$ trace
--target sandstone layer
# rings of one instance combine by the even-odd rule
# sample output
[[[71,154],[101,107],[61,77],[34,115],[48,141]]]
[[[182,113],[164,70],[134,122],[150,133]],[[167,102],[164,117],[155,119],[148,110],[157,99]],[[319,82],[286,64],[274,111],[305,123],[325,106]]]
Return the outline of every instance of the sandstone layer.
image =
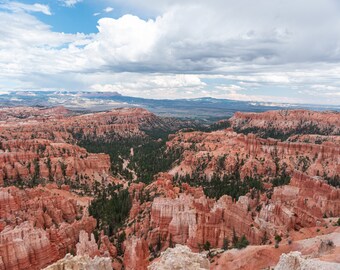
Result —
[[[243,131],[253,132],[261,134],[265,134],[269,131],[278,131],[284,134],[307,134],[334,135],[340,135],[340,124],[339,120],[340,116],[339,112],[320,112],[304,110],[280,110],[278,111],[271,111],[260,113],[249,113],[237,112],[228,120],[232,127],[238,130]]]
[[[296,142],[283,142],[272,139],[263,139],[251,134],[245,135],[239,134],[229,129],[209,133],[201,132],[189,132],[191,133],[180,132],[170,137],[171,141],[167,142],[168,149],[180,149],[183,153],[178,165],[173,168],[170,172],[174,175],[176,174],[184,176],[187,174],[200,176],[205,175],[209,179],[215,174],[227,174],[234,173],[237,169],[240,173],[242,178],[246,176],[261,176],[267,178],[272,178],[284,172],[291,175],[295,170],[299,170],[313,176],[326,176],[333,177],[340,174],[340,145],[332,142],[325,142],[321,144],[316,144]]]
[[[193,188],[186,184],[177,185],[169,174],[162,174],[158,176],[157,180],[148,186],[135,184],[130,186],[131,192],[135,197],[133,206],[130,213],[129,225],[125,230],[129,243],[124,255],[124,260],[130,265],[144,265],[147,257],[153,257],[161,251],[176,244],[186,245],[196,252],[203,250],[205,243],[209,242],[212,248],[222,248],[227,238],[230,243],[235,233],[240,238],[243,234],[251,244],[256,245],[274,242],[275,235],[281,235],[285,242],[291,240],[295,232],[305,228],[314,228],[318,226],[327,226],[323,216],[340,216],[340,190],[329,185],[319,178],[314,178],[300,172],[295,172],[289,185],[274,188],[272,197],[270,199],[264,194],[257,198],[252,198],[250,193],[245,196],[241,196],[236,202],[226,195],[217,200],[207,198],[204,194],[202,188]],[[144,202],[139,199],[147,193],[149,197],[148,201]],[[150,253],[145,249],[149,245]],[[276,259],[281,254],[277,253]]]
[[[56,193],[57,187],[52,186],[46,187],[37,187],[33,189],[21,190],[15,187],[3,188],[0,189],[0,269],[8,270],[29,269],[40,269],[64,257],[69,252],[76,252],[76,244],[78,243],[80,234],[91,234],[96,226],[96,220],[91,217],[87,216],[83,206],[78,204],[75,196],[72,196],[73,199],[67,199],[67,190],[61,195]]]
[[[326,262],[314,259],[307,259],[302,257],[300,252],[292,252],[288,254],[282,254],[280,258],[280,260],[278,264],[275,268],[275,270],[336,270],[340,269],[340,264],[336,263]]]
[[[46,270],[112,270],[111,259],[109,258],[104,258],[96,257],[92,259],[88,256],[72,256],[71,254],[67,254],[64,258],[49,266],[43,269]]]
[[[179,270],[183,269],[190,270],[206,270],[210,269],[210,264],[208,259],[204,255],[192,252],[188,247],[177,244],[175,248],[169,248],[164,252],[161,255],[159,259],[151,264],[148,268],[150,270]]]

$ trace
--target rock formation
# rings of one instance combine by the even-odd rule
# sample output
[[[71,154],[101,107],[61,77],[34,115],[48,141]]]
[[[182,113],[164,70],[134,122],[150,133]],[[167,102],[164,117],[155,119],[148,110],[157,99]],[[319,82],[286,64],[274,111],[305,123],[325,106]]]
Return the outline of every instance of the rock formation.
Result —
[[[0,269],[8,270],[27,269],[40,269],[59,259],[64,257],[67,252],[73,252],[78,241],[80,230],[86,230],[91,233],[95,226],[95,220],[88,217],[70,224],[64,223],[58,228],[53,227],[49,229],[45,230],[35,227],[33,223],[27,222],[22,223],[14,228],[9,226],[4,229],[0,234]]]
[[[6,227],[0,234],[0,269],[6,270],[23,269],[39,269],[57,260],[59,257],[57,245],[51,243],[47,233],[43,229],[34,228],[32,224],[26,222],[14,228]]]
[[[20,139],[28,139],[32,137],[43,139],[52,139],[59,142],[75,142],[80,139],[100,140],[109,141],[119,138],[143,137],[147,135],[145,131],[153,130],[174,131],[184,127],[195,125],[194,123],[180,120],[173,118],[161,118],[146,110],[141,108],[130,108],[114,109],[110,111],[77,115],[73,115],[62,107],[40,110],[35,108],[25,107],[15,108],[15,111],[9,110],[0,110],[0,131],[7,140],[20,134]]]
[[[240,197],[238,201],[234,201],[228,196],[222,196],[219,200],[209,199],[204,194],[202,188],[193,188],[186,184],[176,186],[170,175],[164,174],[159,175],[156,181],[147,186],[131,185],[130,192],[138,196],[138,192],[148,192],[151,201],[140,203],[135,199],[130,215],[129,226],[125,231],[128,238],[132,236],[124,255],[125,261],[142,265],[147,257],[164,249],[175,244],[186,245],[195,251],[202,250],[205,243],[209,242],[212,248],[222,248],[226,238],[230,241],[235,233],[239,238],[244,234],[251,244],[259,244],[271,241],[274,242],[274,236],[278,234],[287,237],[293,232],[300,229],[325,225],[324,214],[338,216],[340,199],[339,189],[330,186],[320,179],[315,179],[299,172],[295,172],[289,185],[274,188],[272,198],[268,199],[266,195],[251,199],[251,193]],[[152,247],[150,254],[141,247],[146,238],[147,246]],[[141,255],[136,256],[136,252]]]
[[[61,106],[57,106],[59,107],[48,108],[30,107],[4,107],[0,108],[0,121],[11,121],[19,119],[30,119],[35,118],[33,119],[60,118],[72,114],[72,112]]]
[[[303,258],[300,252],[295,251],[288,254],[282,254],[279,262],[275,268],[275,270],[336,270],[340,269],[340,263],[335,263],[322,261],[314,259],[309,259]]]
[[[204,255],[192,252],[188,247],[177,244],[175,248],[169,248],[161,254],[160,258],[153,262],[148,268],[150,270],[179,270],[183,269],[190,270],[206,270],[210,269],[210,264],[208,259]]]
[[[314,256],[313,264],[325,260],[335,261],[339,250],[339,233],[335,227],[340,211],[340,190],[328,184],[340,175],[340,158],[338,113],[327,112],[287,111],[271,112],[260,114],[236,114],[230,121],[232,128],[210,132],[180,132],[169,136],[167,151],[175,150],[182,154],[169,173],[159,173],[150,184],[121,182],[122,186],[128,188],[132,204],[128,220],[109,237],[96,229],[96,220],[88,215],[87,207],[92,198],[76,195],[93,186],[100,188],[116,180],[110,174],[110,156],[103,154],[91,154],[76,144],[80,142],[108,143],[120,139],[148,137],[151,131],[174,131],[187,124],[182,121],[159,117],[143,109],[122,109],[90,114],[75,114],[61,107],[52,109],[30,108],[0,109],[0,185],[18,185],[0,188],[0,270],[39,269],[51,265],[48,269],[110,269],[114,268],[141,269],[209,269],[209,262],[200,252],[208,246],[215,251],[215,257],[211,258],[211,269],[259,269],[276,265],[282,253],[298,250],[304,255]],[[261,180],[264,188],[250,188],[240,196],[219,195],[217,200],[202,187],[194,187],[196,178],[207,182],[213,177],[239,173],[241,182],[247,175]],[[244,235],[251,245],[242,250],[222,250],[226,243]],[[286,255],[277,267],[294,264],[314,266],[299,256]],[[287,136],[284,140],[260,138],[266,129]],[[334,248],[330,249],[316,236],[320,233],[336,239]],[[284,174],[291,177],[289,185],[275,186],[272,180]],[[193,186],[177,179],[178,175],[184,177],[188,175]],[[277,236],[283,239],[278,248],[273,247]],[[24,182],[35,188],[20,189]],[[259,134],[238,134],[234,130],[246,133],[253,132]],[[86,192],[90,197],[95,193]]]
[[[141,270],[146,269],[149,263],[148,259],[149,255],[149,250],[148,245],[146,240],[139,238],[133,237],[126,241],[125,240],[126,246],[124,254],[124,263],[125,269],[129,270],[133,270],[137,269]]]
[[[80,233],[85,234],[91,234],[96,226],[96,220],[87,216],[84,212],[83,206],[78,205],[77,199],[83,202],[84,198],[78,198],[72,194],[72,199],[66,198],[71,195],[69,191],[59,189],[53,185],[46,187],[37,187],[33,189],[29,189],[21,190],[15,187],[1,188],[0,191],[0,269],[12,270],[23,269],[40,269],[57,260],[64,257],[67,252],[75,252]],[[61,196],[56,192],[60,192]]]
[[[73,181],[76,186],[82,183],[90,183],[96,180],[101,182],[108,178],[110,166],[110,159],[108,155],[104,154],[90,154],[84,149],[77,146],[65,143],[55,143],[48,140],[34,139],[32,140],[12,140],[3,142],[2,147],[8,150],[4,152],[0,150],[0,174],[2,181],[8,184],[15,182],[25,181],[34,179],[39,180],[44,179],[47,181],[55,181],[69,179]]]
[[[255,132],[260,134],[264,134],[269,131],[277,131],[283,134],[305,134],[336,135],[340,135],[340,128],[339,119],[340,115],[339,112],[321,112],[302,110],[281,110],[279,111],[269,111],[261,113],[246,113],[238,112],[234,114],[234,116],[229,119],[231,126],[237,130]]]
[[[222,270],[226,269],[231,270],[237,270],[241,269],[246,270],[252,270],[273,269],[279,262],[281,255],[285,253],[287,254],[293,251],[297,251],[299,255],[296,264],[297,268],[289,268],[290,266],[294,266],[295,256],[285,255],[285,260],[282,260],[281,269],[300,269],[298,261],[308,261],[308,265],[313,265],[309,262],[321,262],[324,266],[329,265],[327,262],[337,263],[337,267],[339,268],[340,259],[339,255],[340,247],[340,229],[335,227],[330,227],[328,228],[316,227],[323,232],[316,232],[316,228],[314,227],[309,229],[303,229],[296,232],[292,232],[292,237],[291,242],[282,241],[276,248],[273,244],[256,246],[252,245],[240,250],[232,249],[217,254],[213,259],[210,269]],[[304,259],[300,258],[300,253],[303,254]]]
[[[302,171],[312,176],[320,175],[321,176],[326,175],[332,177],[340,174],[340,145],[330,142],[325,142],[321,144],[282,142],[272,139],[262,139],[252,134],[246,135],[236,133],[229,129],[209,133],[199,132],[192,132],[188,133],[180,132],[170,138],[172,139],[167,143],[168,149],[180,149],[183,153],[179,164],[170,171],[173,175],[177,174],[183,176],[195,173],[199,175],[205,175],[209,179],[214,173],[221,174],[229,174],[235,172],[236,168],[239,170],[242,178],[246,176],[262,176],[266,178],[272,178],[283,172],[291,174],[296,170]]]
[[[79,241],[76,245],[76,253],[78,256],[82,256],[87,255],[91,257],[99,256],[100,254],[97,243],[96,243],[94,235],[92,234],[89,235],[86,231],[82,230],[81,230],[79,234]]]
[[[207,198],[203,195],[196,199],[190,194],[180,194],[178,198],[174,199],[168,198],[155,198],[152,205],[151,214],[151,225],[154,229],[151,233],[157,232],[170,242],[176,243],[185,244],[197,251],[208,241],[214,247],[222,247],[224,238],[232,239],[233,228],[239,236],[244,235],[253,243],[261,243],[262,233],[255,226],[250,212],[247,211],[247,204],[243,204],[242,200],[234,203],[230,197],[226,196],[221,197],[217,202]]]
[[[74,196],[73,199],[69,199],[64,196],[71,195],[69,192],[65,191],[63,196],[56,194],[59,190],[56,185],[51,185],[47,187],[39,187],[32,189],[28,189],[22,190],[16,187],[0,188],[0,219],[7,225],[15,226],[25,221],[30,221],[34,223],[36,227],[44,229],[50,228],[56,225],[60,226],[63,222],[70,223],[74,223],[77,219],[81,219],[83,215],[82,207],[77,203],[76,199],[83,200],[84,198]]]
[[[64,258],[49,266],[43,269],[44,270],[99,270],[112,270],[111,259],[109,258],[96,257],[92,259],[88,256],[72,256],[71,254],[67,254]]]
[[[92,185],[94,181],[103,182],[108,182],[113,180],[108,178],[110,166],[110,159],[108,155],[102,154],[90,154],[84,149],[75,145],[80,141],[90,142],[94,141],[109,142],[124,138],[136,138],[147,137],[147,131],[174,131],[193,123],[190,123],[170,118],[161,118],[141,108],[115,109],[111,111],[87,114],[74,115],[63,107],[44,109],[25,107],[7,109],[0,109],[0,186],[4,184],[11,184],[16,181],[26,181],[33,178],[41,180],[58,181],[68,179],[76,185],[83,184]]]

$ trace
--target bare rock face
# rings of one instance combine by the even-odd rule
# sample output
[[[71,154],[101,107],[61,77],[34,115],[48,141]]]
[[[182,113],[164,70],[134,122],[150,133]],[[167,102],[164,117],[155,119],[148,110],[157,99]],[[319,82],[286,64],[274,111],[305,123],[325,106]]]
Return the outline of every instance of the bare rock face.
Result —
[[[33,223],[25,222],[13,228],[9,226],[4,229],[0,234],[0,269],[8,270],[35,269],[37,270],[48,265],[65,256],[66,253],[75,250],[75,246],[78,241],[80,230],[86,230],[93,231],[95,224],[95,220],[89,219],[83,219],[83,220],[75,222],[71,224],[62,223],[59,229],[53,228],[46,230],[34,227]]]
[[[321,179],[317,177],[311,177],[305,174],[299,172],[295,172],[289,185],[275,188],[273,193],[272,200],[274,204],[289,208],[290,208],[290,212],[296,213],[295,217],[303,217],[304,214],[306,218],[295,222],[300,223],[301,227],[315,226],[317,220],[321,220],[323,216],[340,216],[340,189],[330,186]],[[308,222],[312,222],[312,224],[308,224]]]
[[[14,228],[8,227],[0,233],[0,269],[8,270],[15,269],[39,269],[57,260],[59,257],[57,246],[52,244],[49,239],[48,235],[44,230],[32,227],[34,226],[26,222]]]
[[[4,220],[5,224],[8,225],[14,226],[25,221],[29,221],[33,222],[37,228],[47,229],[64,222],[68,223],[72,223],[81,217],[83,214],[80,207],[75,199],[68,199],[60,195],[54,194],[54,191],[47,188],[39,187],[32,189],[28,189],[22,190],[15,187],[9,187],[7,188],[0,188],[0,219]]]
[[[283,142],[272,139],[263,139],[251,134],[246,135],[242,134],[238,134],[229,129],[209,133],[199,132],[191,132],[189,133],[179,132],[167,143],[168,149],[178,149],[183,152],[180,163],[169,172],[174,175],[177,174],[181,176],[196,174],[206,176],[209,180],[214,173],[225,174],[233,173],[237,167],[242,178],[249,176],[261,176],[267,178],[272,178],[283,172],[291,175],[295,170],[299,170],[313,176],[319,175],[333,177],[340,174],[340,165],[339,160],[340,152],[340,148],[339,144],[328,142],[322,144],[318,144],[294,142]]]
[[[84,149],[80,147],[66,143],[56,143],[52,141],[39,139],[23,140],[16,139],[3,142],[2,145],[6,152],[0,150],[0,172],[2,183],[5,181],[9,183],[29,180],[33,178],[40,179],[44,179],[47,181],[54,181],[63,180],[67,178],[79,185],[83,183],[91,184],[95,180],[102,182],[104,180],[108,178],[110,166],[110,159],[108,155],[104,154],[90,154]]]
[[[66,190],[50,189],[46,187],[37,187],[33,189],[21,190],[15,187],[8,188],[0,188],[0,269],[12,270],[25,269],[40,269],[50,264],[63,257],[69,252],[75,252],[78,241],[81,233],[82,238],[92,233],[96,225],[96,220],[86,215],[75,199],[68,199],[64,196],[70,195]],[[85,245],[85,250],[92,250],[93,245]],[[63,192],[63,196],[54,192]]]
[[[105,256],[109,256],[113,258],[115,258],[117,255],[117,249],[110,241],[107,235],[104,235],[102,231],[102,233],[100,237],[100,250],[99,248],[100,254],[101,254]]]
[[[111,259],[109,258],[105,258],[97,257],[93,258],[93,259],[88,256],[72,256],[71,254],[67,254],[64,258],[49,266],[43,269],[44,270],[99,270],[112,270]]]
[[[148,268],[148,270],[185,270],[183,269],[190,270],[206,270],[210,269],[210,264],[208,259],[204,255],[192,252],[188,247],[177,244],[175,248],[169,248],[164,252],[162,253],[160,258],[156,261],[151,264]]]
[[[50,108],[26,107],[6,107],[0,108],[0,121],[11,121],[19,119],[33,119],[31,118],[39,119],[56,118],[60,118],[71,114],[71,112],[64,107],[60,106],[56,107]]]
[[[340,269],[340,263],[335,263],[322,261],[315,259],[309,259],[303,258],[300,252],[294,251],[296,252],[291,252],[287,254],[282,254],[279,262],[275,268],[275,270],[336,270]]]
[[[245,234],[252,243],[260,243],[262,234],[256,227],[252,226],[253,222],[250,212],[247,211],[247,205],[243,205],[241,201],[235,203],[229,196],[223,196],[216,202],[203,196],[196,199],[191,194],[180,194],[178,198],[174,199],[164,198],[155,198],[152,205],[151,214],[151,226],[157,230],[160,235],[167,235],[167,238],[173,242],[188,245],[194,250],[198,251],[200,246],[208,241],[213,247],[222,247],[224,238],[231,239],[234,228],[238,236]]]
[[[76,252],[78,256],[82,256],[87,255],[93,258],[93,257],[101,255],[100,254],[98,248],[98,246],[95,240],[95,238],[93,234],[89,235],[86,231],[82,230],[81,230],[79,234],[79,241],[76,245]]]
[[[268,237],[278,232],[285,233],[290,230],[316,226],[322,224],[324,213],[328,216],[339,216],[340,191],[320,180],[315,179],[301,173],[296,172],[291,181],[290,185],[275,188],[271,199],[263,198],[259,201],[248,196],[241,196],[236,203],[228,196],[222,196],[217,202],[202,195],[197,197],[198,192],[178,194],[176,198],[158,197],[153,200],[151,210],[151,227],[154,228],[153,233],[157,232],[175,243],[185,244],[194,249],[208,241],[215,247],[222,247],[224,238],[231,239],[234,229],[238,236],[245,235],[252,244],[260,244],[266,231]],[[260,210],[251,211],[259,207]]]
[[[84,149],[76,145],[80,140],[93,141],[103,141],[108,142],[123,138],[147,137],[146,131],[153,129],[168,131],[176,130],[188,123],[168,118],[161,118],[144,109],[139,108],[121,109],[115,109],[111,111],[79,115],[73,115],[62,107],[46,109],[19,107],[21,108],[0,109],[0,185],[34,178],[52,181],[60,181],[66,178],[76,185],[85,184],[91,184],[95,181],[102,182],[108,180],[110,165],[109,155],[103,154],[90,154]]]
[[[74,142],[79,139],[83,139],[111,141],[118,138],[142,137],[146,136],[145,130],[155,129],[164,131],[177,130],[182,127],[187,127],[190,123],[171,118],[161,118],[150,112],[141,108],[128,108],[114,109],[110,111],[78,115],[73,115],[65,109],[61,107],[40,110],[36,108],[23,107],[7,110],[0,110],[0,130],[3,134],[3,138],[8,139],[13,138],[16,134],[20,134],[20,139],[30,139],[32,136],[40,139],[49,139],[58,142]]]
[[[146,240],[140,238],[132,237],[132,238],[126,241],[125,242],[126,246],[124,254],[124,263],[125,269],[129,270],[133,270],[137,269],[142,270],[147,269],[147,267],[149,263],[148,258],[150,254],[149,251],[148,245],[146,241]]]
[[[233,117],[229,119],[232,127],[239,130],[255,132],[260,134],[270,130],[278,131],[284,134],[299,134],[304,133],[326,135],[339,135],[340,129],[339,119],[340,115],[338,112],[321,112],[302,110],[280,110],[278,111],[271,111],[260,113],[245,113],[239,112],[235,113]]]
[[[274,243],[274,236],[278,234],[283,236],[288,235],[296,230],[318,226],[325,225],[323,215],[339,215],[339,189],[330,186],[320,179],[311,177],[296,171],[293,176],[290,185],[274,188],[271,200],[264,195],[257,198],[251,198],[251,193],[240,197],[238,201],[233,201],[231,197],[225,195],[218,200],[210,199],[205,196],[201,188],[193,188],[186,184],[182,184],[181,188],[175,186],[170,175],[161,174],[156,181],[143,189],[149,193],[151,201],[140,204],[135,200],[129,219],[130,226],[125,230],[128,240],[131,236],[134,240],[129,242],[124,258],[129,264],[137,258],[143,262],[151,255],[158,252],[160,246],[162,250],[175,244],[185,245],[198,252],[207,241],[214,248],[222,248],[225,239],[232,240],[234,231],[238,237],[244,235],[251,244],[257,245],[270,240]],[[132,246],[137,247],[138,239],[148,242],[146,246],[152,247],[151,253],[141,252],[142,248],[131,248]],[[131,185],[131,193],[139,194],[135,190],[143,190],[139,186]],[[139,250],[139,256],[135,255],[135,250]],[[158,197],[152,197],[157,193]]]
[[[334,143],[338,145],[340,144],[340,136],[332,135],[324,135],[306,134],[300,134],[296,135],[293,135],[288,138],[287,141],[294,142],[306,143],[321,144],[325,142],[330,142]]]

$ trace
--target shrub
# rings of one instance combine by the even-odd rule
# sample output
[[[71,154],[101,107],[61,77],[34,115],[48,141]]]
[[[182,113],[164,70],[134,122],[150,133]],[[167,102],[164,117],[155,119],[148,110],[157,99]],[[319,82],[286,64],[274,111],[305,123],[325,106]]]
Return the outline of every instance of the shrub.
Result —
[[[241,249],[247,247],[249,244],[249,242],[245,236],[246,235],[242,235],[242,236],[238,242],[237,242],[235,246],[237,249]]]
[[[280,243],[282,240],[281,236],[279,235],[275,235],[275,241],[276,243]]]
[[[223,250],[227,250],[229,245],[229,242],[228,238],[224,238],[223,240],[223,244],[222,248]]]

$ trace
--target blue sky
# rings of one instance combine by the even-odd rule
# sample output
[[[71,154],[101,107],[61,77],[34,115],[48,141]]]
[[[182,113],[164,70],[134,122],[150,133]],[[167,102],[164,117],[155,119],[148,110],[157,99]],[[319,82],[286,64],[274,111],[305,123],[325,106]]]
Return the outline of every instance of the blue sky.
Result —
[[[335,0],[302,0],[292,1],[270,0],[213,0],[209,1],[201,0],[99,0],[95,1],[83,0],[44,0],[6,1],[0,0],[0,94],[10,91],[41,90],[60,90],[117,91],[126,95],[153,98],[186,98],[208,96],[219,98],[273,102],[340,104],[340,3]]]

